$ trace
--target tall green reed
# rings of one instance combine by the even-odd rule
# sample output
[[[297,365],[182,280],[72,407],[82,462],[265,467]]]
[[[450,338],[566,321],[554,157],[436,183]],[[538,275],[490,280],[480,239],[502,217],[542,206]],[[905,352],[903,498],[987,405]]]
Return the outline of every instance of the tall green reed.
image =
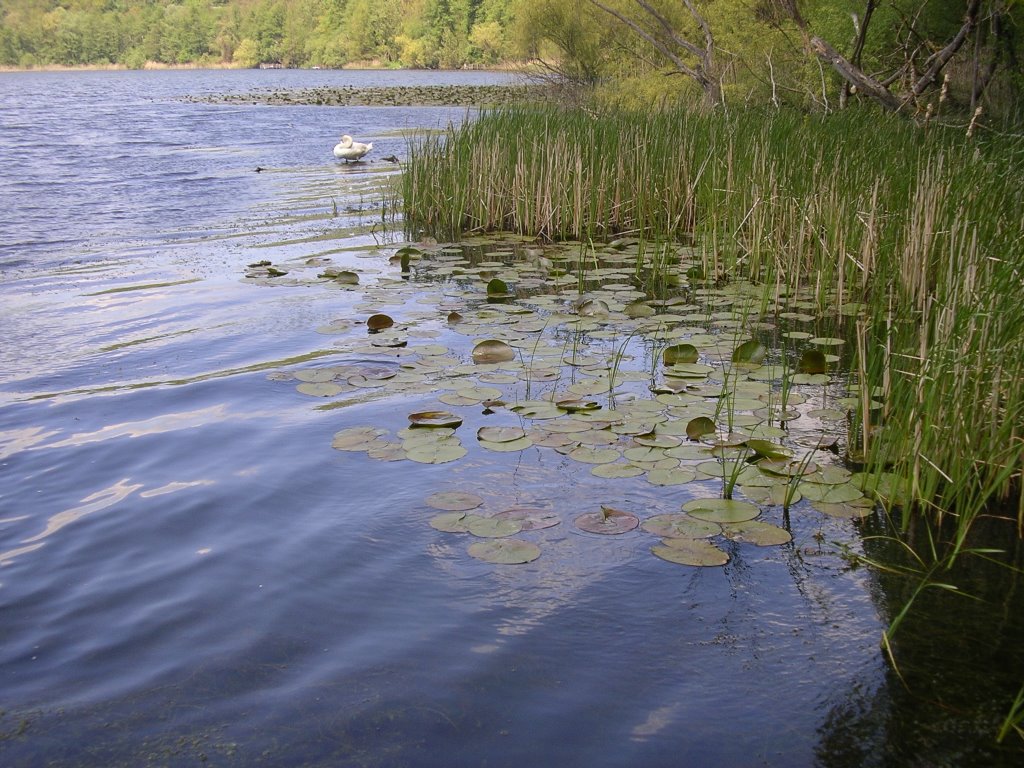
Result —
[[[551,240],[597,240],[628,234],[654,246],[670,241],[692,243],[708,275],[771,285],[779,296],[799,290],[812,296],[819,313],[860,344],[853,380],[865,403],[853,435],[860,442],[858,457],[876,471],[890,470],[907,478],[914,501],[939,517],[955,515],[961,539],[975,516],[994,503],[1016,502],[1018,521],[1024,530],[1024,505],[1020,492],[1024,463],[1024,233],[1024,140],[1007,139],[985,145],[936,128],[926,131],[863,109],[824,118],[795,113],[746,111],[723,114],[604,112],[526,106],[496,110],[412,145],[401,188],[408,227],[451,240],[468,231],[509,230]],[[867,306],[859,330],[844,307],[853,302]],[[881,410],[870,407],[876,396],[884,402]]]

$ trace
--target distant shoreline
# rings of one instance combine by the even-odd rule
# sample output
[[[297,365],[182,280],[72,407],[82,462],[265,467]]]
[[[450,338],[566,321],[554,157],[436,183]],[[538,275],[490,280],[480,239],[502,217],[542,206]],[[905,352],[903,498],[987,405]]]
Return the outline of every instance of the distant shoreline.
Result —
[[[176,71],[201,70],[254,70],[339,71],[361,70],[402,71],[472,71],[481,72],[492,71],[505,72],[522,70],[524,66],[518,63],[497,64],[489,67],[448,69],[440,68],[433,70],[386,66],[377,62],[354,62],[350,66],[337,67],[245,67],[233,64],[212,63],[167,64],[156,62],[148,62],[140,69],[127,67],[121,64],[93,65],[45,65],[28,67],[0,66],[0,73],[33,72],[79,72],[102,71],[157,71],[172,70]]]

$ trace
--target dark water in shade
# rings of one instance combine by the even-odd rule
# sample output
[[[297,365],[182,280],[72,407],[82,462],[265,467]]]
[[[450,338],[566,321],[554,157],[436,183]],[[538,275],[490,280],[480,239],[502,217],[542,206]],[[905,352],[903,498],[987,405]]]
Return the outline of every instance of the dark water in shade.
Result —
[[[317,326],[355,314],[360,295],[314,286],[270,288],[240,280],[250,262],[311,256],[344,247],[335,261],[388,272],[382,244],[402,238],[380,226],[380,189],[397,167],[379,160],[350,166],[335,162],[330,150],[342,132],[375,142],[374,157],[405,154],[409,134],[465,118],[465,109],[231,106],[188,102],[185,97],[262,88],[493,81],[501,76],[474,73],[246,72],[0,74],[0,570],[0,764],[7,766],[221,765],[226,766],[641,766],[966,765],[961,735],[915,742],[913,756],[893,746],[914,729],[910,702],[896,693],[877,643],[890,609],[869,571],[848,567],[829,542],[860,550],[860,524],[795,513],[792,545],[765,549],[736,545],[725,568],[689,569],[651,558],[646,534],[598,537],[574,530],[568,520],[604,501],[637,507],[690,492],[630,486],[624,499],[602,499],[587,469],[548,450],[496,455],[477,448],[453,466],[379,462],[330,448],[335,431],[364,423],[399,429],[420,400],[384,396],[328,412],[266,374],[300,358],[333,351]],[[496,568],[466,556],[464,540],[432,530],[424,497],[449,488],[480,493],[490,508],[547,502],[563,516],[563,525],[536,533],[545,555],[529,566]],[[976,753],[989,765],[1003,755]]]

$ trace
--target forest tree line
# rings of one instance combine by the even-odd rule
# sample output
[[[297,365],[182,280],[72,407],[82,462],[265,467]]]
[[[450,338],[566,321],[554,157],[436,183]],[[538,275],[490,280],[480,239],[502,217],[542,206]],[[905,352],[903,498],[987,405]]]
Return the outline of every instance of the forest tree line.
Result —
[[[635,104],[680,96],[715,106],[740,103],[787,103],[828,110],[859,98],[891,111],[960,110],[969,114],[983,105],[1017,123],[1024,68],[1019,50],[1024,14],[1020,0],[183,0],[0,0],[0,67],[119,66],[134,68],[157,65],[322,67],[369,66],[420,68],[456,68],[530,64],[534,70],[580,86],[603,88],[610,97]]]

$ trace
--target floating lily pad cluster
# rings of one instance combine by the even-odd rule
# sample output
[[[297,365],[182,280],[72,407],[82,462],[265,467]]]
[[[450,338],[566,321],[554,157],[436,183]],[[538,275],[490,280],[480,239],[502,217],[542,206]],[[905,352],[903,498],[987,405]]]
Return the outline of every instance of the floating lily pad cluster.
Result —
[[[572,523],[579,531],[606,536],[623,534],[638,529],[661,538],[661,542],[650,549],[654,555],[669,562],[693,566],[721,566],[729,561],[729,554],[710,540],[719,537],[735,542],[764,546],[782,545],[791,541],[791,533],[771,523],[754,519],[762,513],[757,506],[748,502],[717,498],[691,500],[683,505],[681,512],[656,514],[643,520],[632,512],[603,505],[599,509],[576,516]],[[482,497],[467,492],[439,492],[427,498],[427,505],[442,511],[431,518],[429,524],[436,530],[448,533],[465,533],[477,538],[500,540],[472,543],[466,550],[472,557],[496,564],[524,564],[539,559],[542,548],[536,543],[513,537],[523,532],[553,527],[562,523],[558,513],[545,509],[513,508],[489,515],[474,513],[484,502]]]
[[[822,326],[835,333],[835,318],[855,317],[861,306],[832,307],[829,324],[818,320],[819,297],[709,276],[694,250],[678,246],[668,280],[645,271],[637,244],[624,240],[596,250],[578,243],[544,247],[515,238],[400,250],[401,277],[358,287],[364,294],[355,317],[341,318],[317,329],[332,336],[341,364],[305,366],[290,372],[304,395],[328,399],[325,409],[378,397],[416,404],[406,410],[407,425],[393,434],[382,426],[345,427],[335,435],[333,447],[383,460],[446,465],[472,452],[483,461],[489,452],[553,451],[608,484],[608,500],[620,498],[615,483],[643,482],[668,489],[697,482],[693,496],[738,496],[677,513],[687,518],[665,522],[680,532],[713,525],[712,536],[764,545],[782,542],[785,532],[753,519],[760,508],[794,505],[802,499],[827,516],[858,517],[870,514],[875,502],[865,496],[866,478],[852,475],[837,457],[852,410],[862,401],[846,392],[839,336],[820,333]],[[672,562],[719,559],[704,536],[658,533],[665,538],[655,553]],[[482,523],[469,510],[448,510],[439,525],[471,533],[510,529],[509,521]],[[600,509],[597,529],[614,529],[625,518]],[[527,550],[510,555],[507,547],[483,558],[498,562],[521,561]],[[756,513],[747,519],[735,519],[736,504]],[[651,291],[654,284],[671,286],[666,294]]]

